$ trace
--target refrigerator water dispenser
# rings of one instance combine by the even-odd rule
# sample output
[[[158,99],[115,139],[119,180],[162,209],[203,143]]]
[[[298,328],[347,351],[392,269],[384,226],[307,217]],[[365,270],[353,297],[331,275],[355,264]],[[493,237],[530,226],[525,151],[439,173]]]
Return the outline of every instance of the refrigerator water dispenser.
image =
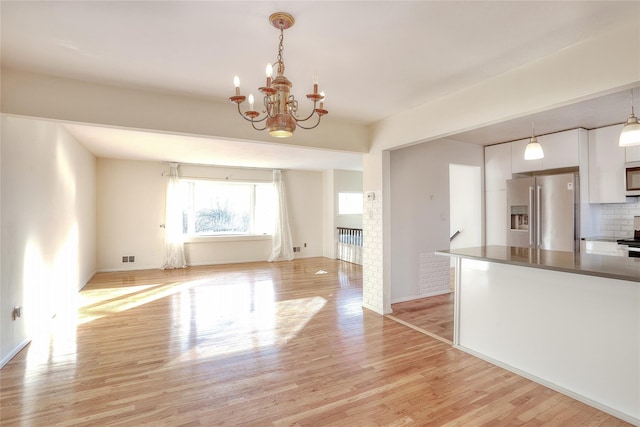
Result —
[[[529,229],[528,206],[511,206],[510,211],[510,226],[511,230],[521,230],[526,231]]]

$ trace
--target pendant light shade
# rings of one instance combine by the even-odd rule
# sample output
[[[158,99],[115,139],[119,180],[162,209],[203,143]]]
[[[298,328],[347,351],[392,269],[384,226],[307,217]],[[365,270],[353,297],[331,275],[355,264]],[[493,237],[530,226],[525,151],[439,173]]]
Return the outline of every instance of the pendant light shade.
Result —
[[[619,146],[622,147],[640,145],[640,124],[637,117],[635,116],[633,106],[633,90],[631,90],[631,114],[627,120],[620,135],[619,140]]]
[[[525,148],[524,157],[525,160],[535,160],[544,158],[544,153],[542,147],[538,141],[535,135],[534,122],[532,115],[532,135],[529,142]]]
[[[525,149],[524,156],[525,160],[532,160],[543,159],[544,155],[542,147],[537,140],[536,136],[531,136],[530,140]]]

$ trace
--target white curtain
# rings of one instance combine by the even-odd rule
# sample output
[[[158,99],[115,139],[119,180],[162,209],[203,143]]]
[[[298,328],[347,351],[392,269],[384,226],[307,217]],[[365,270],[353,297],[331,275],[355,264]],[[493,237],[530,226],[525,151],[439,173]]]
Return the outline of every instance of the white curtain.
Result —
[[[273,170],[273,184],[275,192],[276,202],[276,217],[274,231],[272,239],[272,252],[268,259],[269,262],[276,261],[288,261],[294,259],[293,251],[293,247],[288,217],[285,189],[284,183],[282,179],[282,174],[280,170]]]
[[[184,253],[182,203],[183,198],[180,189],[180,180],[178,174],[178,164],[172,163],[170,166],[170,170],[167,187],[166,196],[165,233],[164,258],[162,269],[186,268],[186,262]]]

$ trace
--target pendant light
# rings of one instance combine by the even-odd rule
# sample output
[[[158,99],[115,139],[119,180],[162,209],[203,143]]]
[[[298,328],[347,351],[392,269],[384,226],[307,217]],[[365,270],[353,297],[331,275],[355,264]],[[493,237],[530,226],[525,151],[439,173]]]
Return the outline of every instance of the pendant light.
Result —
[[[531,120],[532,128],[532,135],[525,149],[524,156],[524,160],[533,160],[542,159],[544,156],[543,150],[537,139],[535,135],[534,122],[533,115]]]
[[[627,120],[620,134],[619,141],[619,146],[622,147],[637,145],[640,145],[640,124],[637,117],[635,116],[633,106],[633,88],[631,91],[631,114]]]

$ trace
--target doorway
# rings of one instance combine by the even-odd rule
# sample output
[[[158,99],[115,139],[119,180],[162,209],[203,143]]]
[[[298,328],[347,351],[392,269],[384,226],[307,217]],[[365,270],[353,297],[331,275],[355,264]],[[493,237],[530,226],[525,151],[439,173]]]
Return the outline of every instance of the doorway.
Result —
[[[482,245],[482,225],[483,221],[482,204],[482,176],[480,166],[474,166],[455,164],[449,164],[449,223],[450,249],[478,246]],[[451,344],[453,340],[454,312],[453,263],[450,263],[450,288],[451,292],[404,302],[393,304],[393,319],[421,332]]]

